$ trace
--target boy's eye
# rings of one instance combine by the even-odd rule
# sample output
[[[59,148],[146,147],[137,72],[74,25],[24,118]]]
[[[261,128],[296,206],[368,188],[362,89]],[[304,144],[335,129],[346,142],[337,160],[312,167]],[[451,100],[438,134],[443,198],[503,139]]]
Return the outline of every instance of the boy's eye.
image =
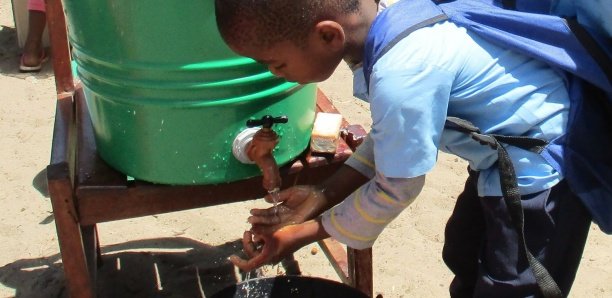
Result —
[[[287,66],[285,65],[287,64],[283,63],[278,65],[273,66],[274,69],[279,70]]]

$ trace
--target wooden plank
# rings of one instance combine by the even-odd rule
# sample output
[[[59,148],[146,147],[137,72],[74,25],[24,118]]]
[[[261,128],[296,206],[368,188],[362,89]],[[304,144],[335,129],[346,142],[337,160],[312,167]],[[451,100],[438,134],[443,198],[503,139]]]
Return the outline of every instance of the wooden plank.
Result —
[[[98,249],[99,245],[98,243],[96,225],[89,225],[87,226],[82,226],[81,231],[83,243],[83,247],[85,255],[87,262],[87,267],[89,271],[88,275],[91,281],[92,291],[94,293],[96,293],[97,285],[96,286],[98,263]]]
[[[336,240],[332,238],[328,238],[317,242],[326,256],[342,282],[349,285],[353,285],[349,271],[348,259],[347,252],[341,243]]]
[[[267,193],[261,186],[261,176],[236,182],[212,185],[176,186],[153,184],[138,181],[126,188],[77,188],[77,194],[79,201],[78,208],[81,224],[86,225],[103,222],[176,211],[191,209],[249,200],[263,197]],[[295,183],[306,184],[318,183],[333,173],[343,163],[339,162],[325,167],[308,168],[296,173],[283,176],[283,188],[291,186]]]
[[[47,176],[49,193],[52,205],[62,260],[68,291],[70,297],[84,297],[86,298],[95,296],[91,281],[81,235],[81,231],[75,206],[74,198],[70,178],[68,164],[64,162],[50,165],[47,168]]]
[[[98,154],[91,120],[82,88],[75,91],[74,102],[75,100],[76,112],[77,160],[77,184],[79,188],[85,188],[89,187],[100,188],[116,188],[125,189],[127,186],[127,176],[114,169],[101,159]]]
[[[331,113],[336,113],[340,114],[340,113],[337,109],[332,103],[327,96],[323,93],[321,89],[317,89],[317,110],[322,112]],[[349,125],[349,124],[344,117],[342,123],[341,127],[345,127]]]
[[[72,142],[73,138],[71,129],[74,125],[74,121],[73,98],[71,97],[65,97],[56,101],[56,108],[51,151],[51,159],[50,164],[66,163],[71,164],[73,163],[72,158],[73,157]]]
[[[56,85],[56,90],[59,97],[62,97],[66,93],[71,94],[74,90],[74,85],[71,66],[70,52],[67,34],[65,18],[61,0],[46,0],[46,7],[47,25],[49,34],[52,58],[54,74]]]
[[[349,261],[349,272],[352,276],[353,286],[361,291],[370,297],[373,297],[373,273],[372,248],[360,250],[349,248],[347,249]]]

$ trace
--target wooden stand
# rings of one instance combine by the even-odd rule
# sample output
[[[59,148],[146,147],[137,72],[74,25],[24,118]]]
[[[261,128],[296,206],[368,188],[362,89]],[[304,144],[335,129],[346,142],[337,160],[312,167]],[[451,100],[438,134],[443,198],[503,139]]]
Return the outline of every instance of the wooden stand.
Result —
[[[261,176],[230,183],[214,185],[176,186],[153,184],[141,181],[128,181],[126,176],[110,167],[98,156],[93,132],[82,89],[74,85],[70,65],[70,56],[62,5],[60,0],[47,0],[47,15],[53,58],[53,63],[58,97],[50,164],[47,168],[48,187],[53,209],[68,291],[71,297],[96,297],[96,268],[100,255],[100,244],[98,240],[96,227],[97,223],[249,200],[262,197],[266,193],[261,186]],[[334,172],[349,157],[365,135],[363,128],[358,125],[351,126],[344,121],[346,132],[337,151],[333,156],[315,156],[307,152],[291,163],[281,168],[283,188],[297,183],[312,184],[322,181]],[[371,250],[356,251],[351,249],[347,251],[336,241],[328,239],[319,243],[343,281],[356,287],[372,297],[372,257]],[[324,94],[318,91],[317,111],[338,113]]]

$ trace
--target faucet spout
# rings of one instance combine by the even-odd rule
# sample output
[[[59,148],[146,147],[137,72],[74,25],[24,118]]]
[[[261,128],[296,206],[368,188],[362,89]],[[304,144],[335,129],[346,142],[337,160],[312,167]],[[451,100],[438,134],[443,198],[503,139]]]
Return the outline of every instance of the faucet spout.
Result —
[[[276,189],[280,189],[281,183],[281,179],[279,169],[272,153],[273,150],[278,143],[278,135],[270,128],[264,127],[255,133],[255,134],[247,149],[247,156],[258,165],[262,172],[263,176],[263,180],[262,184],[264,189],[268,191],[273,191]]]

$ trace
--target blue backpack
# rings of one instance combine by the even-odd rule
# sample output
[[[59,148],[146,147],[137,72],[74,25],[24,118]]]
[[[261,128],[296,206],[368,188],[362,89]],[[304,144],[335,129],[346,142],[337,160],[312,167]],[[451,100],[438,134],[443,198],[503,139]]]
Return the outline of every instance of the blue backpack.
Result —
[[[558,17],[530,12],[546,13],[550,0],[530,1],[459,0],[449,1],[415,0],[403,0],[392,5],[380,13],[371,26],[365,45],[363,69],[367,87],[373,65],[399,41],[418,29],[448,20],[477,34],[488,41],[544,62],[561,72],[566,78],[571,99],[567,131],[565,135],[549,142],[529,137],[482,134],[479,129],[466,120],[448,117],[444,128],[458,130],[466,133],[484,145],[488,145],[497,150],[502,193],[530,264],[543,294],[547,297],[562,297],[561,292],[546,270],[528,251],[524,241],[523,228],[523,215],[516,177],[510,158],[501,143],[519,147],[539,153],[566,178],[572,190],[581,200],[589,211],[594,222],[607,234],[612,234],[612,66],[610,58],[582,27],[575,22]]]

